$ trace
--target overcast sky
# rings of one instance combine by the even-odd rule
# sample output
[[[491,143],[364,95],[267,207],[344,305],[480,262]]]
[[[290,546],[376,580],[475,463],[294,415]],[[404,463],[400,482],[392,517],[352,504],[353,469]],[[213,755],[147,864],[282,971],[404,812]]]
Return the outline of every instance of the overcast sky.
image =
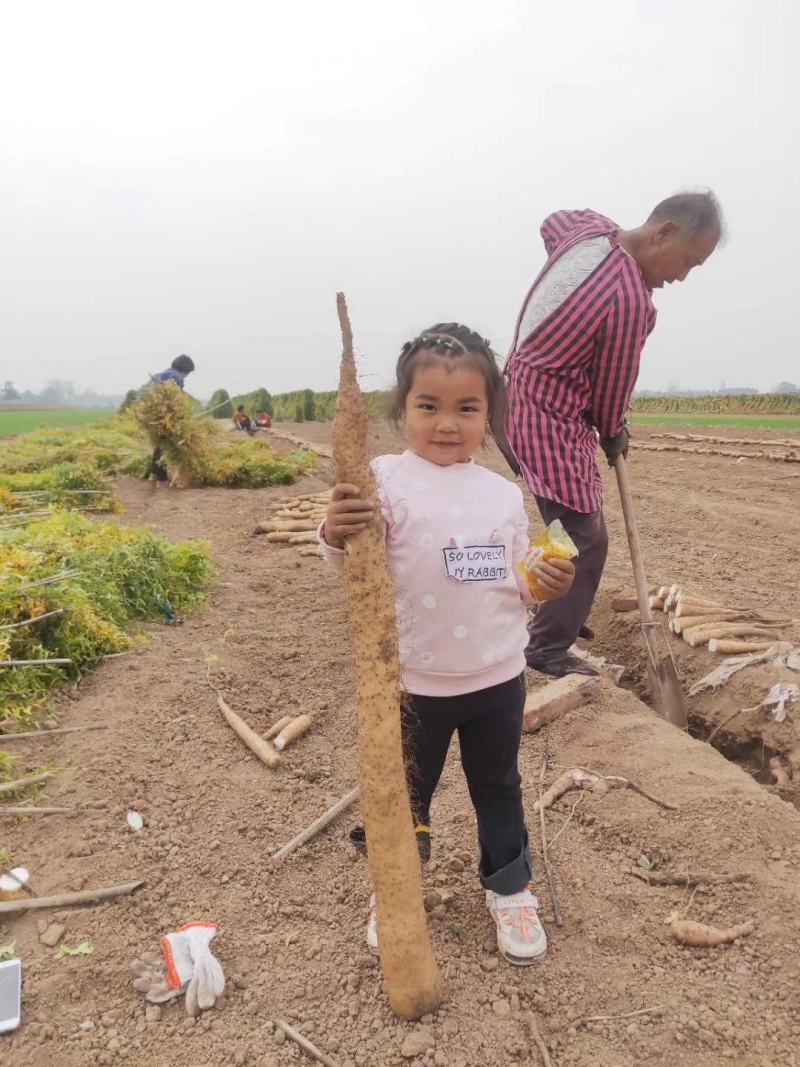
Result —
[[[750,385],[763,389],[800,377],[797,308],[800,299],[798,183],[799,9],[794,0],[548,0],[453,0],[254,2],[30,1],[5,6],[0,44],[0,377],[32,389],[57,376],[103,392],[123,392],[186,351],[198,365],[191,392],[335,386],[339,348],[334,292],[347,293],[366,388],[386,386],[400,343],[436,320],[460,319],[487,336],[505,354],[521,299],[545,259],[537,227],[556,208],[593,207],[629,228],[641,222],[658,199],[686,187],[713,187],[727,215],[730,242],[684,282],[656,294],[660,319],[645,351],[639,387]]]

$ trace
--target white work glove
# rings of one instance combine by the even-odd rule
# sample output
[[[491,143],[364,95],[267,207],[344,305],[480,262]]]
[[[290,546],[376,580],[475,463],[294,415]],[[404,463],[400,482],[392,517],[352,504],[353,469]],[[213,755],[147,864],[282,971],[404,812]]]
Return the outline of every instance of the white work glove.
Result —
[[[222,995],[225,987],[225,978],[221,965],[211,952],[210,943],[216,935],[217,927],[212,924],[190,924],[182,929],[192,966],[192,975],[186,990],[186,1010],[188,1015],[194,1016],[213,1007],[218,997]]]
[[[160,1004],[167,1002],[181,995],[183,987],[179,985],[176,989],[168,984],[167,977],[167,970],[164,958],[156,952],[147,951],[131,963],[131,971],[134,977],[133,982],[133,988],[137,991],[145,994],[146,1000],[151,1003]]]
[[[193,1017],[212,1007],[224,990],[225,980],[221,966],[209,949],[210,943],[217,934],[217,926],[209,923],[188,923],[178,931],[169,933],[161,939],[163,958],[152,952],[145,953],[130,966],[135,977],[133,984],[136,990],[145,994],[146,1001],[160,1005],[186,992],[186,1011]]]

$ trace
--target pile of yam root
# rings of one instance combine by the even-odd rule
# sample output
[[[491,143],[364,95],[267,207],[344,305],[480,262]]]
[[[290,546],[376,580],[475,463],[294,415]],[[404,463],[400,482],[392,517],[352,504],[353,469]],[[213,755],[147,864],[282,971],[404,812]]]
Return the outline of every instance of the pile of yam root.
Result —
[[[253,530],[253,535],[264,535],[269,543],[292,546],[306,546],[301,549],[301,555],[318,555],[317,540],[317,531],[324,518],[331,495],[329,491],[283,498],[279,502],[276,510],[269,520],[257,524]]]
[[[670,631],[680,636],[692,647],[707,646],[710,652],[723,655],[731,655],[764,651],[780,638],[780,627],[788,623],[787,619],[770,618],[750,609],[728,605],[697,595],[676,585],[660,587],[650,598],[651,609],[661,611],[668,615]]]

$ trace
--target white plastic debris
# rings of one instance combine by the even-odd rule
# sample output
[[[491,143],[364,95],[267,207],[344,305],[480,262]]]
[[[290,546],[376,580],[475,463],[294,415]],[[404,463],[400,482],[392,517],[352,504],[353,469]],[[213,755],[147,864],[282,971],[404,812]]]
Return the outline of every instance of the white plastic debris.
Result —
[[[0,875],[0,891],[7,893],[17,892],[29,881],[29,873],[27,869],[23,867],[13,868],[8,874]]]
[[[762,702],[763,706],[772,708],[772,716],[776,723],[782,723],[787,717],[787,704],[791,703],[800,699],[800,687],[793,683],[777,683],[770,690]]]
[[[126,817],[127,823],[131,830],[137,832],[143,829],[144,825],[144,819],[137,811],[129,810]]]

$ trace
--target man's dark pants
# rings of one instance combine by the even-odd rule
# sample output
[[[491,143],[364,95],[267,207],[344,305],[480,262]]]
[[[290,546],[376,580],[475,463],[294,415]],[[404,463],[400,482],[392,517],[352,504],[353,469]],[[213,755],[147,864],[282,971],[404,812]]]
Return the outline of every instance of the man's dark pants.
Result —
[[[575,580],[569,593],[561,599],[539,605],[530,633],[530,640],[526,653],[528,664],[533,667],[555,662],[563,658],[572,644],[577,640],[579,631],[588,618],[600,581],[608,552],[608,536],[602,510],[588,514],[580,513],[552,500],[536,496],[537,504],[545,524],[558,518],[578,548],[579,555],[575,561]]]

